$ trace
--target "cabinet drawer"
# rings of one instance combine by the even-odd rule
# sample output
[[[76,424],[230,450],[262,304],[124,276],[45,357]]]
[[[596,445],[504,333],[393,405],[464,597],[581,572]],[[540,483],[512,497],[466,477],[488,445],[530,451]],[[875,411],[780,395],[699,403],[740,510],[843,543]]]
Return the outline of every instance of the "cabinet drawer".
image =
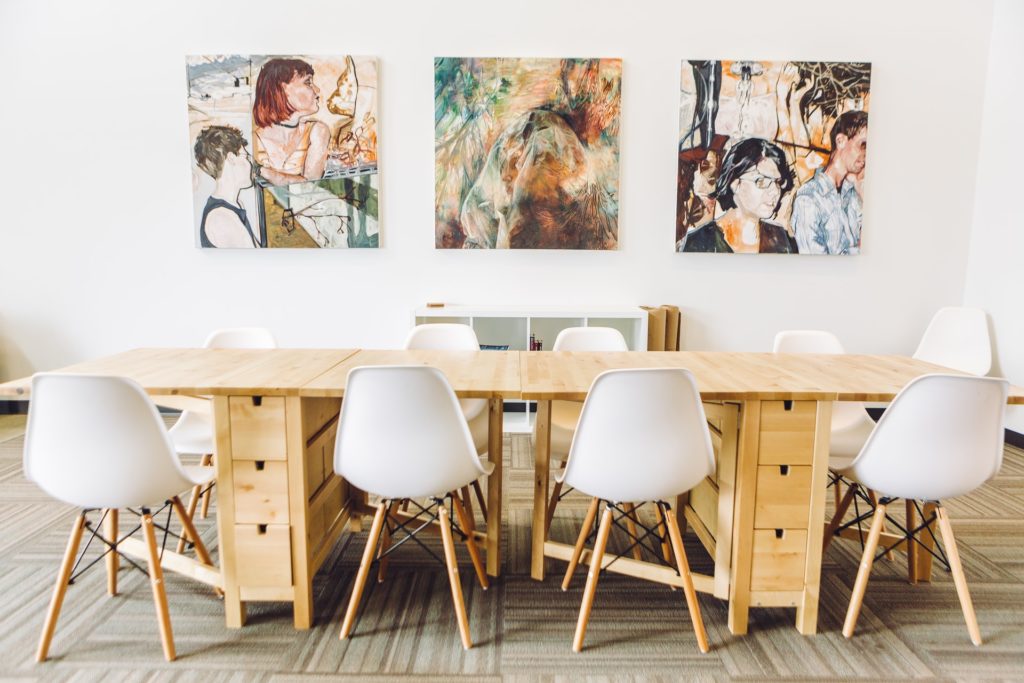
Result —
[[[816,401],[763,401],[761,404],[759,458],[759,465],[810,465],[813,459],[815,428],[817,405]]]
[[[811,481],[811,467],[803,465],[760,465],[757,472],[754,527],[759,529],[794,528],[808,528],[808,522]]]
[[[717,539],[718,504],[719,496],[717,487],[710,480],[706,478],[689,492],[689,504],[711,534]]]
[[[244,524],[285,524],[289,522],[287,463],[283,461],[239,461],[232,462],[233,468],[235,521]]]
[[[292,586],[290,535],[290,527],[286,524],[253,525],[235,524],[235,538],[238,582],[240,586],[254,587],[263,586]]]
[[[804,578],[806,561],[807,529],[754,530],[750,589],[754,591],[762,590],[771,591],[802,590],[804,586]]]
[[[285,401],[284,397],[230,397],[229,403],[232,449],[232,457],[236,460],[286,460]]]

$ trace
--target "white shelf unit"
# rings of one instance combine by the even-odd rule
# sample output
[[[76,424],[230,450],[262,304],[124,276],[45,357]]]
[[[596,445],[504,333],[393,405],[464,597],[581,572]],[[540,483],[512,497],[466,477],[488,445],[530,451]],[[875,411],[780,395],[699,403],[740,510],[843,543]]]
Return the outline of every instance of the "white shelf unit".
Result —
[[[481,345],[508,346],[509,350],[527,351],[531,334],[543,341],[543,350],[550,350],[559,331],[571,327],[588,326],[612,327],[621,331],[630,350],[646,351],[647,347],[647,313],[638,306],[552,307],[528,306],[474,306],[446,304],[442,307],[422,307],[415,310],[413,324],[440,323],[456,323],[467,324],[473,328]],[[529,401],[506,401],[505,432],[526,433],[532,431],[533,417]]]

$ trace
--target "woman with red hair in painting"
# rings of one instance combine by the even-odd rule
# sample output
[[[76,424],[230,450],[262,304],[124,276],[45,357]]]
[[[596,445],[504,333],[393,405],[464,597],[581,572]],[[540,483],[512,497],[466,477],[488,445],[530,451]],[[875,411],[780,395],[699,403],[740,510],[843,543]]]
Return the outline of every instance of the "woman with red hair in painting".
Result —
[[[254,158],[260,167],[260,175],[274,185],[283,185],[322,178],[326,161],[331,132],[324,123],[309,118],[319,110],[320,90],[313,82],[313,68],[303,60],[297,59],[274,58],[267,61],[261,69],[257,79],[253,110],[254,134]]]

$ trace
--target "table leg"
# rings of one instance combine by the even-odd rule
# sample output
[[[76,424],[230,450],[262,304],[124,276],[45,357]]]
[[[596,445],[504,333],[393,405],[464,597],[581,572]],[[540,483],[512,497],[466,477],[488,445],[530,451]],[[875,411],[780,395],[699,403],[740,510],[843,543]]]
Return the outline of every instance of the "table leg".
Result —
[[[501,550],[503,459],[503,398],[490,398],[489,405],[488,459],[495,466],[487,481],[488,491],[486,529],[486,564],[487,574],[495,577],[500,575],[501,565]]]
[[[735,492],[735,504],[733,520],[733,560],[731,568],[728,613],[728,627],[733,634],[740,635],[747,633],[750,602],[750,587],[752,570],[755,502],[754,495],[756,491],[761,406],[761,402],[756,400],[743,401],[740,416],[740,430],[737,457]]]
[[[213,407],[215,438],[215,455],[214,462],[217,471],[218,493],[217,517],[219,554],[219,562],[224,584],[224,603],[226,623],[227,628],[239,628],[244,625],[246,617],[245,603],[241,601],[237,572],[238,566],[235,543],[234,526],[234,510],[233,463],[230,424],[229,396],[214,396]]]
[[[112,596],[117,595],[117,583],[120,564],[118,555],[114,550],[108,549],[105,562],[106,566],[107,578],[108,594]],[[116,508],[107,509],[104,525],[104,536],[108,542],[116,545],[119,534],[119,520],[118,515],[120,511]]]
[[[309,492],[307,485],[306,445],[302,427],[302,398],[289,396],[285,401],[285,421],[288,477],[288,502],[291,534],[292,578],[294,590],[293,611],[294,628],[303,630],[311,628],[313,619],[312,583],[313,579],[311,551],[309,546],[308,511]]]
[[[817,405],[812,466],[807,540],[803,595],[797,608],[796,627],[801,634],[812,635],[816,633],[820,588],[821,561],[823,549],[823,538],[815,532],[824,528],[825,518],[825,505],[828,471],[828,461],[831,431],[832,401],[818,401]]]
[[[551,400],[538,401],[536,424],[536,435],[534,489],[534,500],[532,526],[531,577],[537,580],[544,581],[544,544],[547,539],[546,520],[549,492],[550,434]]]

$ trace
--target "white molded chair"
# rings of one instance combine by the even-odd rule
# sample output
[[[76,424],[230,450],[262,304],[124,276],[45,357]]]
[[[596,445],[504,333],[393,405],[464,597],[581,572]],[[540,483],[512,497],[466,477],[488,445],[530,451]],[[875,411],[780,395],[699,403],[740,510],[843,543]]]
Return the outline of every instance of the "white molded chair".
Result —
[[[406,500],[428,498],[432,501],[420,511],[439,521],[452,595],[464,649],[472,646],[455,556],[452,526],[444,501],[450,499],[481,586],[486,590],[488,583],[474,538],[474,526],[457,492],[494,468],[481,463],[455,393],[440,370],[427,366],[371,366],[354,368],[349,374],[335,444],[334,471],[357,488],[380,496],[341,631],[341,639],[349,637],[379,538],[383,540],[377,556],[381,563],[377,580],[382,580],[394,522],[404,522],[414,517],[397,509]]]
[[[40,373],[33,377],[23,465],[26,477],[54,498],[79,508],[58,576],[37,651],[37,661],[45,661],[85,527],[95,535],[104,538],[87,521],[87,512],[104,510],[100,526],[105,526],[107,553],[118,552],[117,512],[122,508],[141,509],[141,526],[148,549],[148,568],[165,657],[169,662],[176,657],[153,519],[149,505],[169,501],[194,542],[202,563],[212,565],[209,555],[177,495],[182,490],[206,483],[212,475],[209,468],[182,466],[155,406],[140,386],[126,377]],[[108,592],[116,594],[117,555],[108,555]]]
[[[857,620],[888,507],[896,499],[929,502],[935,518],[926,506],[920,528],[909,519],[901,542],[907,542],[910,565],[914,566],[918,545],[915,530],[931,534],[936,517],[946,553],[945,558],[951,571],[972,642],[979,646],[982,641],[949,519],[940,501],[969,493],[996,475],[1001,466],[1003,454],[1004,420],[1009,384],[1004,379],[940,375],[919,376],[904,387],[885,412],[860,453],[840,474],[876,491],[881,497],[875,509],[843,629],[844,636],[851,637]]]
[[[982,376],[987,374],[991,368],[991,347],[985,311],[977,308],[959,307],[944,307],[937,312],[930,322],[913,356],[914,358],[975,375]]]
[[[194,410],[184,410],[169,431],[170,437],[178,454],[201,455],[200,466],[212,466],[214,449],[214,429],[211,413]],[[216,330],[209,335],[204,343],[204,348],[215,349],[262,349],[277,348],[276,340],[268,329],[256,327],[228,328]],[[207,487],[193,487],[187,506],[188,515],[192,518],[201,498],[200,518],[207,518],[210,499],[210,490],[213,485],[212,479]],[[188,535],[186,531],[178,541],[177,553],[183,553]]]
[[[418,325],[411,330],[405,341],[404,348],[411,350],[431,350],[480,351],[480,345],[474,330],[469,325],[453,323],[432,323]],[[459,403],[470,430],[476,451],[479,456],[484,456],[488,450],[489,422],[488,401],[484,399],[460,399]],[[482,516],[487,518],[487,507],[479,481],[475,480],[472,484]],[[471,501],[464,495],[468,513],[472,516]]]
[[[672,558],[666,547],[671,544],[700,651],[708,652],[707,638],[675,514],[666,502],[688,491],[715,471],[715,460],[703,405],[693,375],[683,368],[608,370],[596,378],[585,401],[561,481],[593,497],[561,587],[568,589],[598,511],[599,501],[606,501],[590,560],[590,568],[573,645],[574,652],[581,651],[601,568],[614,516],[637,522],[634,504],[656,502],[658,521],[657,530],[666,562]],[[627,529],[633,544],[642,542],[633,530]]]
[[[617,352],[629,350],[625,339],[618,329],[606,327],[574,327],[564,329],[558,334],[551,351],[580,351]],[[550,422],[550,460],[559,463],[561,468],[565,467],[574,433],[580,418],[583,402],[574,401],[552,400]],[[562,483],[556,479],[547,508],[546,526],[550,527],[555,509],[562,495]],[[535,423],[531,436],[531,445],[536,449],[537,429]]]

